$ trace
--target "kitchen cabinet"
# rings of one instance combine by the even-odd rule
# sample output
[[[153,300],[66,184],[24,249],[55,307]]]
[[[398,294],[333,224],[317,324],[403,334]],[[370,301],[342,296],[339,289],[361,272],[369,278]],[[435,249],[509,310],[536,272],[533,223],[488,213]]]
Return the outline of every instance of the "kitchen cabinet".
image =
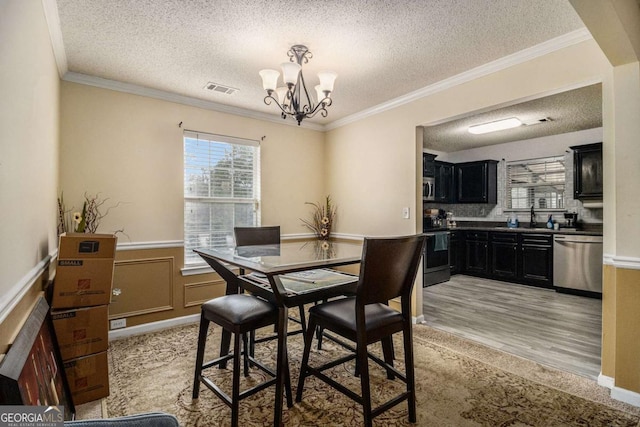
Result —
[[[459,163],[454,165],[455,175],[456,203],[478,203],[497,204],[497,161],[491,160],[482,161]]]
[[[458,248],[461,248],[461,254],[456,257],[452,248],[451,257],[452,274],[455,272],[541,287],[551,288],[553,284],[553,239],[551,233],[499,231],[491,232],[485,231],[457,230]]]
[[[484,276],[488,273],[489,252],[488,239],[488,232],[483,232],[467,231],[465,234],[465,239],[464,246],[465,250],[464,255],[464,269],[465,273],[474,274]]]
[[[522,233],[520,236],[521,258],[521,265],[519,277],[522,283],[544,287],[553,287],[553,254],[552,235],[548,233]]]
[[[435,173],[435,161],[436,155],[435,155],[428,153],[423,153],[423,177],[434,177]]]
[[[584,145],[570,147],[574,152],[574,198],[581,200],[602,200],[603,194],[603,172],[602,143]]]
[[[450,232],[450,249],[449,253],[450,259],[450,265],[451,275],[457,274],[462,272],[464,265],[464,248],[461,246],[464,241],[464,232],[462,231],[455,230]]]
[[[454,203],[455,199],[454,174],[454,164],[438,161],[434,161],[435,181],[435,201],[443,203]]]
[[[490,234],[491,248],[491,274],[492,278],[507,280],[515,280],[518,276],[518,233],[495,232]]]

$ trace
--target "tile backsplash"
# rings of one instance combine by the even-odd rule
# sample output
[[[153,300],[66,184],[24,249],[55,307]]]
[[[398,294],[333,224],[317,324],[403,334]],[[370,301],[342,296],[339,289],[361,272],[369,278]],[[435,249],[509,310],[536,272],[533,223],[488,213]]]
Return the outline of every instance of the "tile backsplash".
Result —
[[[424,209],[440,208],[453,213],[455,221],[481,221],[506,222],[508,217],[515,214],[520,223],[530,223],[530,211],[511,211],[505,210],[506,173],[506,161],[502,160],[497,164],[497,197],[498,201],[496,205],[482,204],[441,204],[432,202],[424,203]],[[603,220],[603,208],[585,208],[582,202],[573,198],[573,154],[569,152],[564,154],[566,172],[565,181],[565,211],[578,213],[578,221],[595,224],[601,224]],[[553,215],[553,219],[562,225],[565,221],[562,212],[546,211],[542,209],[536,209],[536,222],[541,223],[546,222],[549,214]]]

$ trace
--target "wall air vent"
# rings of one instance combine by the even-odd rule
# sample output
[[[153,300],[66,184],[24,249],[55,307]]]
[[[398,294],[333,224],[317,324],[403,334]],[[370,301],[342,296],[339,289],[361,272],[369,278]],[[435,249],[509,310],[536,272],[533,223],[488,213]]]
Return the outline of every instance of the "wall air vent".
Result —
[[[218,83],[208,82],[204,87],[204,89],[215,92],[224,94],[231,95],[239,91],[239,89],[219,84]]]
[[[545,123],[552,121],[552,119],[548,117],[540,117],[542,118],[537,118],[529,120],[523,120],[523,124],[527,126],[530,126]]]

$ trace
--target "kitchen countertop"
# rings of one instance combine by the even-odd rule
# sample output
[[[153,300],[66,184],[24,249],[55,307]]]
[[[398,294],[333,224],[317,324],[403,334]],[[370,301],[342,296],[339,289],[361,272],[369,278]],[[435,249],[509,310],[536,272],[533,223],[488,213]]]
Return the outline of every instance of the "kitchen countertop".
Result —
[[[443,228],[427,229],[423,231],[426,233],[440,231],[454,231],[458,230],[463,231],[488,231],[528,233],[538,233],[561,234],[581,235],[602,236],[602,231],[594,230],[587,230],[571,228],[561,228],[558,230],[554,230],[543,227],[530,228],[528,227],[509,228],[506,226],[494,226],[472,225],[463,225],[452,228]]]

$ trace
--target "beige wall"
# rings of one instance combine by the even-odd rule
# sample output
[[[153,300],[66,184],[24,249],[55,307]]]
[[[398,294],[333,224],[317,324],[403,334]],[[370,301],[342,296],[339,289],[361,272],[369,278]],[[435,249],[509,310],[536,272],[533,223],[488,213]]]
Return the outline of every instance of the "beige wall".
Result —
[[[59,79],[41,1],[8,0],[0,5],[0,136],[0,256],[0,322],[15,315],[22,317],[22,311],[31,306],[15,300],[19,293],[31,287],[41,290],[40,277],[46,268],[42,262],[57,246],[55,214],[58,166]],[[14,303],[18,304],[17,313],[10,313]],[[3,333],[3,343],[7,336]]]
[[[607,79],[611,68],[595,41],[587,41],[434,94],[402,106],[332,130],[327,133],[327,188],[341,208],[341,219],[337,227],[340,232],[370,235],[411,233],[419,229],[414,220],[405,220],[401,218],[402,207],[409,206],[413,215],[421,211],[421,204],[416,196],[416,169],[415,154],[417,126],[516,100]]]
[[[106,205],[122,204],[109,212],[99,231],[110,232],[123,228],[127,236],[121,236],[119,242],[141,242],[174,241],[183,239],[183,151],[182,130],[187,129],[259,140],[265,137],[261,144],[262,224],[280,224],[284,234],[305,233],[299,218],[309,216],[309,208],[304,202],[321,200],[324,195],[324,134],[317,131],[246,118],[159,100],[63,81],[61,101],[61,134],[60,185],[68,205],[81,206],[82,196],[85,192],[92,194],[99,193],[109,200]]]

